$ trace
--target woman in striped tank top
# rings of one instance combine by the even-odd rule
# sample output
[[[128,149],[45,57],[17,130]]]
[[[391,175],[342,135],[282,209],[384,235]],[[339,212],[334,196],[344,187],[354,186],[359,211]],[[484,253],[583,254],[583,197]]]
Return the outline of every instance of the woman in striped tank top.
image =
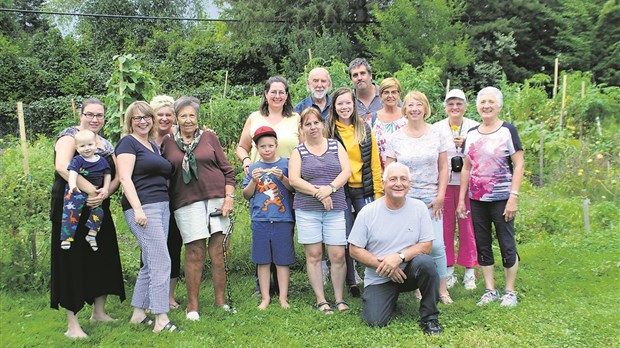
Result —
[[[335,139],[327,139],[324,135],[324,122],[319,111],[313,108],[308,108],[301,113],[300,128],[305,140],[292,152],[289,164],[289,180],[296,192],[294,207],[296,213],[298,240],[305,248],[307,270],[310,283],[316,296],[316,308],[326,314],[334,314],[333,310],[325,298],[321,263],[323,255],[323,242],[326,246],[331,265],[330,271],[335,300],[334,307],[341,312],[350,309],[344,300],[344,287],[346,272],[345,255],[346,237],[344,212],[347,208],[343,187],[351,176],[350,166],[346,151]]]

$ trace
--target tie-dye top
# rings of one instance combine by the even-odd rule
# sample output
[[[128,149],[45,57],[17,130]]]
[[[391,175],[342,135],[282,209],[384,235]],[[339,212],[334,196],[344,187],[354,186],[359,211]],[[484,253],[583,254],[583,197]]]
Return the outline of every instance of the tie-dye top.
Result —
[[[469,186],[469,195],[470,199],[489,202],[493,201],[508,200],[511,190],[513,169],[511,157],[515,152],[523,150],[521,142],[516,129],[511,123],[503,122],[502,126],[497,130],[491,133],[481,133],[478,126],[469,130],[466,140],[464,153],[472,164]]]
[[[373,131],[377,142],[381,163],[382,168],[385,168],[386,156],[386,151],[388,138],[395,132],[407,124],[407,119],[403,117],[391,122],[383,122],[376,116],[376,112],[372,113],[367,116],[366,121]]]

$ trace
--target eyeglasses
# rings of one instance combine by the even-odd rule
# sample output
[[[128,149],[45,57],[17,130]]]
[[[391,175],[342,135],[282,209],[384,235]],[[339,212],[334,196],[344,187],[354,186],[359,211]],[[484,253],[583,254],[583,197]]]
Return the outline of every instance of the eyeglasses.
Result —
[[[141,116],[133,116],[132,118],[133,122],[139,122],[143,121],[143,120],[147,122],[152,120],[152,116],[149,116],[143,115]]]
[[[84,116],[88,119],[92,119],[94,118],[99,119],[103,119],[105,115],[103,113],[97,114],[89,112],[81,114]]]

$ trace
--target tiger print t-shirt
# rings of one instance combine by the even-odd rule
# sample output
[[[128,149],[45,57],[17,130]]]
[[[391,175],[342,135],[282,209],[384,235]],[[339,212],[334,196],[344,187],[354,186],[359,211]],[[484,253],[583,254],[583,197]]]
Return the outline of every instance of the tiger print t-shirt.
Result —
[[[251,174],[255,169],[262,170],[260,180],[256,184],[256,188],[254,194],[250,199],[251,221],[276,222],[294,222],[292,208],[292,196],[283,184],[273,173],[274,168],[282,170],[284,176],[288,177],[288,158],[281,158],[273,163],[268,163],[261,161],[254,162],[249,166],[249,170],[242,184],[243,189],[247,186],[252,178]]]

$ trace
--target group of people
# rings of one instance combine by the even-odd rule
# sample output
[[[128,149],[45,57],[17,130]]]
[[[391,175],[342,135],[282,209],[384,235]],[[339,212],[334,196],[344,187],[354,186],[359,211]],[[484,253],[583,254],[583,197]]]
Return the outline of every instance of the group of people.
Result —
[[[449,289],[456,284],[455,263],[465,268],[462,280],[465,289],[476,290],[475,266],[481,267],[486,287],[477,305],[501,300],[500,306],[516,306],[515,280],[519,261],[514,234],[514,224],[523,172],[523,151],[516,128],[498,118],[504,101],[500,90],[490,86],[479,91],[475,102],[482,124],[464,117],[468,101],[462,90],[450,90],[445,97],[446,118],[432,125],[426,122],[432,113],[427,97],[418,90],[404,94],[397,78],[385,78],[379,86],[373,82],[371,66],[361,57],[350,62],[349,73],[354,88],[340,87],[330,95],[331,79],[326,68],[315,68],[309,73],[307,84],[310,95],[293,108],[287,81],[279,75],[266,80],[260,109],[247,117],[236,151],[245,175],[242,185],[242,196],[250,201],[252,239],[251,256],[257,267],[257,289],[261,299],[258,309],[266,309],[277,292],[281,308],[288,308],[289,266],[295,262],[294,229],[305,252],[307,274],[320,312],[327,314],[349,310],[345,289],[354,297],[363,297],[362,319],[373,327],[389,324],[400,292],[414,291],[420,302],[420,325],[426,334],[441,334],[437,303],[452,304]],[[167,316],[168,311],[179,306],[173,295],[180,272],[180,246],[185,245],[184,273],[187,286],[187,320],[200,320],[198,295],[207,249],[211,260],[216,304],[228,312],[236,312],[225,300],[226,275],[224,270],[225,234],[229,232],[235,194],[235,174],[214,131],[199,128],[200,103],[196,98],[157,96],[149,103],[139,100],[128,107],[125,116],[125,134],[115,148],[98,133],[104,125],[105,106],[97,99],[86,99],[81,107],[80,125],[63,130],[55,145],[55,180],[52,195],[52,267],[51,306],[66,308],[68,323],[67,337],[86,337],[75,315],[86,303],[93,304],[92,321],[111,321],[104,308],[107,294],[125,298],[115,227],[110,215],[109,197],[122,185],[124,216],[140,247],[142,263],[133,293],[131,323],[152,327],[153,332],[181,331]],[[492,224],[495,228],[506,276],[504,295],[496,289],[493,276]],[[328,301],[324,289],[324,253],[328,259],[334,302]],[[357,281],[356,262],[365,266],[363,295]],[[455,230],[458,225],[458,256],[455,251]]]
[[[180,271],[180,245],[185,244],[185,276],[187,288],[187,319],[199,320],[199,291],[207,247],[211,260],[215,292],[215,304],[230,312],[235,310],[225,302],[224,234],[229,233],[235,186],[235,174],[216,135],[198,128],[200,104],[196,98],[182,97],[175,101],[169,96],[157,96],[151,102],[137,101],[128,106],[125,114],[124,135],[115,147],[98,134],[104,125],[105,105],[97,99],[88,99],[83,102],[80,112],[80,125],[64,129],[55,145],[55,179],[52,195],[52,265],[51,304],[53,308],[65,307],[68,319],[67,337],[76,338],[86,337],[75,315],[86,303],[94,304],[92,321],[111,321],[104,308],[107,295],[118,295],[121,300],[125,299],[123,279],[115,228],[109,210],[109,197],[122,185],[123,193],[121,203],[127,223],[141,250],[141,267],[137,277],[132,300],[133,311],[130,323],[150,326],[154,332],[181,330],[168,318],[169,309],[179,307],[174,298],[174,290]],[[106,163],[99,169],[93,163],[100,163],[103,158]]]

